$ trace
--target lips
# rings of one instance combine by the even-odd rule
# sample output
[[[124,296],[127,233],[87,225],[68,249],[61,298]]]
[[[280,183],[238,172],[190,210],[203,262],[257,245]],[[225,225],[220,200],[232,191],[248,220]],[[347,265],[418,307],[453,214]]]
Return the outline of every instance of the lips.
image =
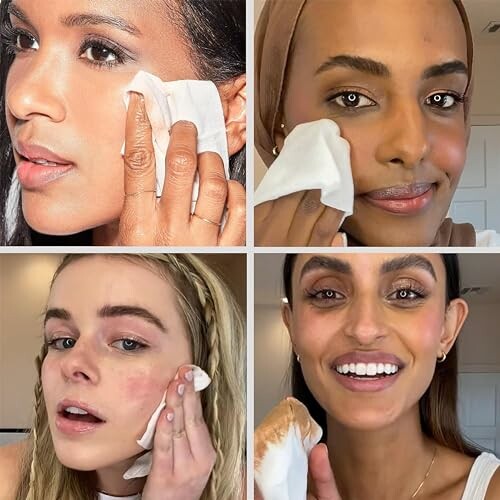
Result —
[[[106,422],[101,413],[89,405],[81,401],[63,400],[57,405],[56,426],[61,432],[68,434],[77,434],[90,432],[95,430]]]
[[[56,154],[52,151],[44,147],[36,145],[21,143],[17,143],[16,151],[20,158],[17,167],[17,174],[22,187],[25,189],[32,190],[40,189],[47,184],[60,178],[70,172],[75,167],[74,163]]]
[[[393,186],[383,189],[372,191],[363,195],[364,200],[377,207],[392,213],[407,215],[415,214],[425,209],[430,203],[435,192],[435,184],[431,183],[416,183],[404,185]]]

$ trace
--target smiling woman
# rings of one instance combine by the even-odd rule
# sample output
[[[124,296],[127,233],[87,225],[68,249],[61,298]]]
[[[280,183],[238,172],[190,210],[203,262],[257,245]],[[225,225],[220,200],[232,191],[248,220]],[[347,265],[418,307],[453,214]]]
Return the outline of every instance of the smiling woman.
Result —
[[[245,0],[190,1],[160,0],[135,2],[74,0],[51,1],[50,5],[31,0],[3,0],[0,9],[2,40],[0,51],[0,126],[3,131],[0,141],[1,170],[0,175],[0,244],[70,244],[211,245],[242,245],[245,238],[245,119]],[[155,197],[156,171],[161,165],[155,165],[149,111],[146,117],[145,100],[132,93],[128,113],[124,102],[127,88],[140,71],[152,74],[167,82],[191,80],[211,81],[218,87],[217,110],[220,114],[229,163],[227,175],[221,157],[210,150],[197,155],[197,130],[192,124],[180,121],[171,127],[168,148],[165,152],[166,175],[161,198]],[[200,185],[196,208],[191,210],[193,183],[199,174]],[[207,123],[215,123],[216,116],[203,117]],[[214,130],[198,131],[210,135]]]
[[[243,498],[245,408],[244,329],[241,313],[227,287],[207,265],[195,257],[187,255],[117,255],[74,255],[66,257],[55,272],[44,316],[44,341],[37,359],[38,377],[35,388],[35,414],[31,432],[27,440],[0,451],[0,499],[84,500],[143,495],[142,500]]]
[[[312,448],[304,473],[311,499],[397,499],[494,500],[500,492],[500,460],[491,453],[484,452],[461,435],[457,412],[457,358],[456,341],[468,313],[468,305],[460,296],[460,279],[457,255],[450,254],[348,254],[288,254],[284,261],[283,278],[286,301],[282,307],[282,317],[288,331],[293,351],[291,361],[292,395],[303,403],[323,431],[322,443]],[[279,465],[271,463],[280,445],[282,453],[294,454],[295,450],[284,445],[286,430],[283,418],[276,425],[275,414],[262,422],[256,432],[256,449],[269,449],[268,468],[281,473]],[[265,477],[266,470],[259,470],[259,478]],[[273,479],[268,478],[260,483],[265,486]],[[299,463],[299,453],[292,459]]]
[[[370,2],[345,0],[267,0],[256,33],[256,147],[270,169],[264,178],[265,192],[255,210],[256,241],[260,245],[327,246],[344,243],[337,232],[344,233],[349,245],[372,246],[473,246],[483,241],[470,224],[456,225],[446,216],[465,164],[467,146],[470,133],[469,119],[473,66],[473,40],[466,12],[460,0],[378,0]],[[289,187],[276,186],[276,178]],[[311,131],[309,139],[305,139],[308,126]]]

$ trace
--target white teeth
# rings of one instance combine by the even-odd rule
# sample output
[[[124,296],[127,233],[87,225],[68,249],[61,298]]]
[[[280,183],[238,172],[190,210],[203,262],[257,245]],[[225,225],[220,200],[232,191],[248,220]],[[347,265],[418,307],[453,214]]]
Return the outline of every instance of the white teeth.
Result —
[[[80,408],[74,407],[69,407],[64,410],[67,412],[73,414],[83,415],[87,415],[89,413],[84,410]]]
[[[35,159],[37,160],[32,160],[32,163],[42,166],[56,166],[59,165],[55,162],[49,161],[45,159]]]
[[[343,374],[351,374],[359,376],[367,376],[372,377],[381,374],[392,375],[399,371],[399,367],[397,365],[388,363],[349,363],[351,364],[336,365],[335,368],[338,373]]]

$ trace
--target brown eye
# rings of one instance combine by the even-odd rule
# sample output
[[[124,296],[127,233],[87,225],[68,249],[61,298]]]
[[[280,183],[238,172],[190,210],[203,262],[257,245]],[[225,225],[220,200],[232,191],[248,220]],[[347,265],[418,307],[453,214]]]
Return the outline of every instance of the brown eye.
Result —
[[[456,106],[459,102],[463,101],[457,96],[453,95],[449,93],[437,93],[430,96],[426,99],[426,104],[427,104],[435,108],[446,109],[450,109]]]
[[[117,57],[116,53],[112,50],[104,46],[98,45],[88,47],[85,51],[83,55],[85,57],[91,61],[107,63],[112,63],[116,61]]]
[[[358,92],[350,92],[346,91],[335,95],[329,101],[334,104],[340,107],[344,108],[359,109],[374,106],[375,104],[372,100],[362,94]]]
[[[30,35],[26,33],[18,33],[16,37],[16,45],[18,49],[25,50],[39,50],[39,45],[35,38]]]

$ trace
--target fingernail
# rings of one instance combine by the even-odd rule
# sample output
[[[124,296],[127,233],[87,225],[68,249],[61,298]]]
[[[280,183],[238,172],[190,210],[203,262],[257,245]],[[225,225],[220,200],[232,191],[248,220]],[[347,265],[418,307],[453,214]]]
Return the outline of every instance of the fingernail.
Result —
[[[184,392],[185,388],[184,384],[180,384],[177,389],[179,395],[182,396]]]
[[[174,414],[171,412],[167,412],[166,417],[167,421],[172,422],[174,418]]]
[[[187,381],[189,382],[193,381],[193,371],[191,370],[187,372],[186,372],[184,376]]]

